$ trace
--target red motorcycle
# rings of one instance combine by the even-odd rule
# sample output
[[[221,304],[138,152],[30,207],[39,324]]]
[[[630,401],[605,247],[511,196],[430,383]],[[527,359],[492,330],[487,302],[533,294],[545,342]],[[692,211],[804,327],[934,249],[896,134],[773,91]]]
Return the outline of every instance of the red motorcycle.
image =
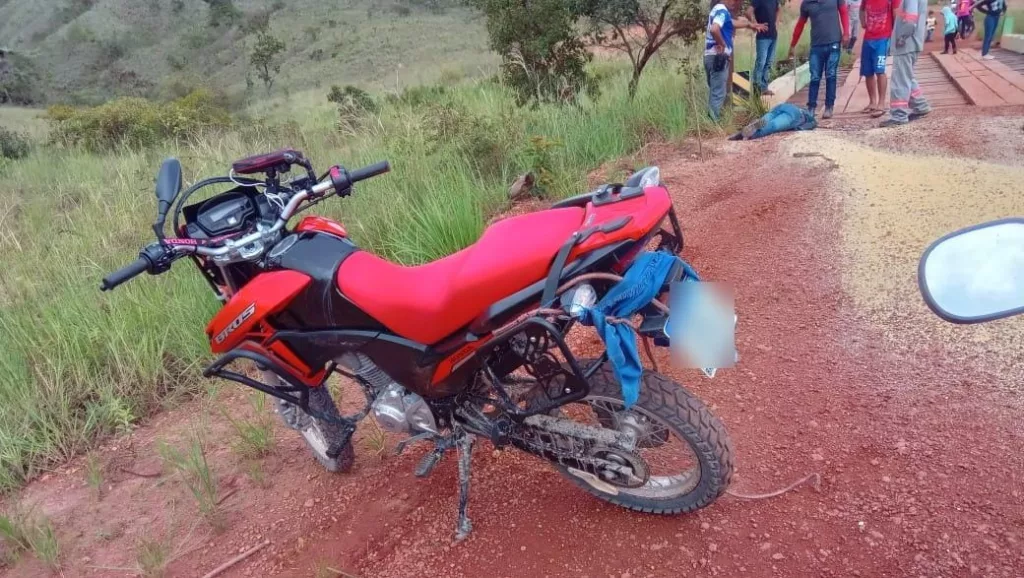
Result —
[[[317,460],[330,472],[345,472],[353,465],[352,435],[358,422],[370,412],[384,429],[410,436],[398,444],[397,453],[416,440],[434,444],[416,468],[416,476],[427,476],[448,450],[457,448],[460,486],[458,539],[466,537],[471,526],[466,515],[471,451],[478,435],[499,447],[510,446],[549,461],[565,477],[602,500],[637,511],[675,515],[705,507],[725,492],[733,469],[731,445],[722,423],[684,387],[655,371],[643,370],[639,400],[627,408],[607,353],[580,360],[565,339],[580,320],[580,313],[614,286],[642,249],[679,254],[683,233],[656,166],[635,173],[627,181],[561,201],[552,208],[495,222],[474,245],[434,262],[407,268],[358,249],[338,222],[315,216],[304,217],[292,229],[287,224],[296,214],[334,195],[348,197],[356,183],[390,171],[386,162],[351,171],[335,166],[318,178],[309,161],[297,150],[285,150],[234,162],[230,175],[200,181],[183,193],[180,162],[165,159],[156,180],[157,218],[153,226],[157,240],[144,248],[135,262],[103,279],[101,290],[109,290],[142,273],[164,274],[178,258],[191,258],[224,306],[205,328],[213,352],[219,355],[204,375],[232,380],[273,396],[285,425],[300,432]],[[665,347],[668,312],[664,296],[682,273],[674,267],[657,298],[639,312],[638,336]],[[366,394],[366,404],[357,414],[341,416],[325,383],[335,372],[355,380]],[[202,201],[186,204],[197,190],[226,183],[231,188]],[[252,361],[260,373],[251,375],[230,367],[236,360]],[[173,205],[173,238],[164,236],[165,220]],[[296,167],[299,176],[283,180]]]

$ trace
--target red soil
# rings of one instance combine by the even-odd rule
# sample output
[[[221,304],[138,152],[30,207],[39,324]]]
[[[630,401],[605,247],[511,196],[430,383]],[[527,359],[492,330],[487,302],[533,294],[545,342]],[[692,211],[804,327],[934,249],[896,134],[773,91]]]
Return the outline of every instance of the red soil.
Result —
[[[1021,403],[986,379],[944,361],[940,344],[932,356],[900,357],[884,348],[874,329],[850,307],[839,281],[839,210],[827,194],[829,168],[776,155],[777,138],[728,146],[707,161],[655,152],[682,219],[687,244],[683,254],[708,278],[735,285],[741,363],[710,381],[692,371],[669,372],[707,402],[731,430],[739,471],[732,489],[750,493],[770,491],[815,471],[823,476],[820,491],[805,487],[770,500],[746,501],[728,496],[694,515],[662,517],[627,512],[590,498],[533,457],[477,446],[470,511],[475,531],[465,543],[453,544],[456,501],[456,467],[449,456],[427,481],[411,476],[422,448],[401,457],[374,457],[363,435],[357,446],[358,469],[348,476],[323,474],[303,452],[300,441],[288,431],[264,467],[272,487],[262,489],[244,477],[239,461],[225,448],[228,434],[222,424],[213,429],[224,437],[213,457],[214,468],[239,490],[229,500],[228,531],[206,536],[170,567],[169,576],[199,576],[266,537],[273,544],[224,575],[229,576],[551,576],[676,577],[686,574],[734,576],[922,576],[951,575],[1019,576],[1024,565],[1024,525]],[[126,575],[110,568],[134,565],[134,540],[166,522],[168,497],[178,496],[180,513],[195,511],[176,485],[134,476],[116,483],[101,502],[89,495],[80,469],[67,468],[25,490],[53,517],[65,548],[64,575]],[[162,417],[135,434],[137,447],[180,428],[195,406]],[[8,572],[10,576],[39,575],[42,567],[27,560]],[[135,472],[154,468],[152,457],[136,460]],[[103,540],[97,530],[120,527],[119,535]],[[222,401],[238,406],[237,394]]]

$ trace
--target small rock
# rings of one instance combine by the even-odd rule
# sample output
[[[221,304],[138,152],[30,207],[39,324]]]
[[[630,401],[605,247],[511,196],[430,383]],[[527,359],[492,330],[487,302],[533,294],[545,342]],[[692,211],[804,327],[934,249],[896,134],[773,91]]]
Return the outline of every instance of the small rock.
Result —
[[[773,553],[772,558],[774,560],[783,560],[785,557],[783,553],[778,552],[774,554]]]
[[[315,502],[313,498],[310,498],[305,501],[304,506],[305,508],[309,508],[313,507]]]
[[[524,546],[520,546],[522,547],[520,548],[522,552],[525,552],[527,549],[525,545]]]
[[[707,522],[702,522],[700,526],[701,530],[704,531],[710,529],[710,524]]]

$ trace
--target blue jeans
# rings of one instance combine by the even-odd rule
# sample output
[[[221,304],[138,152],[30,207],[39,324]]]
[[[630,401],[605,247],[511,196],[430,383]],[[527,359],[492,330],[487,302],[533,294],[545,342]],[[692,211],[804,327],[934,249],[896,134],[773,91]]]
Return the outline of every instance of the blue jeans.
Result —
[[[840,59],[840,43],[833,43],[813,46],[810,49],[809,60],[810,78],[807,108],[812,111],[817,107],[817,100],[821,79],[824,74],[826,81],[825,108],[833,108],[836,99],[838,67]]]
[[[769,81],[769,74],[772,68],[774,62],[776,50],[776,38],[758,38],[756,41],[756,54],[755,65],[752,79],[752,84],[759,87],[763,91],[767,88]]]
[[[780,132],[795,130],[806,130],[813,129],[816,125],[808,113],[802,113],[797,106],[787,103],[783,103],[773,108],[760,119],[762,126],[755,131],[750,138],[754,139]]]
[[[982,55],[986,55],[989,53],[997,28],[1000,19],[1001,13],[989,13],[985,15],[984,26],[984,31],[982,49]]]
[[[709,112],[712,119],[716,121],[719,119],[721,109],[726,99],[729,85],[729,69],[728,60],[726,60],[725,65],[721,70],[715,72],[714,67],[715,55],[705,55],[704,60],[707,81],[709,88]]]

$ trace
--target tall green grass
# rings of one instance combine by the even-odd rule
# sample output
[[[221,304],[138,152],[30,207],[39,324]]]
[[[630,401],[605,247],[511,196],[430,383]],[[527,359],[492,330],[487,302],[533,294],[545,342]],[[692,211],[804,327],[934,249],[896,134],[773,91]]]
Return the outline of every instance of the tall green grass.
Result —
[[[103,275],[133,260],[141,246],[152,239],[149,227],[154,214],[153,178],[163,156],[181,158],[187,182],[225,173],[233,159],[290,145],[302,149],[321,169],[334,162],[356,167],[385,158],[392,163],[393,173],[360,185],[353,196],[319,205],[315,211],[341,219],[360,246],[408,265],[442,257],[473,243],[504,199],[506,188],[518,172],[538,168],[531,136],[555,143],[541,156],[552,177],[550,195],[563,196],[583,190],[588,172],[604,162],[634,152],[650,138],[674,139],[687,133],[695,124],[694,111],[704,111],[704,81],[682,77],[669,65],[652,67],[645,75],[635,101],[626,99],[627,70],[605,63],[602,97],[583,100],[578,106],[517,108],[505,87],[481,80],[451,88],[433,100],[413,106],[395,98],[355,131],[339,132],[336,114],[325,101],[326,91],[291,97],[232,132],[204,138],[197,144],[91,154],[82,150],[39,147],[28,157],[9,164],[0,182],[0,486],[11,489],[50,465],[88,448],[100,435],[125,429],[176,395],[196,393],[201,366],[210,358],[202,330],[219,305],[186,260],[161,277],[143,276],[108,294],[97,289]],[[439,111],[455,111],[459,126],[452,139],[432,137]]]

